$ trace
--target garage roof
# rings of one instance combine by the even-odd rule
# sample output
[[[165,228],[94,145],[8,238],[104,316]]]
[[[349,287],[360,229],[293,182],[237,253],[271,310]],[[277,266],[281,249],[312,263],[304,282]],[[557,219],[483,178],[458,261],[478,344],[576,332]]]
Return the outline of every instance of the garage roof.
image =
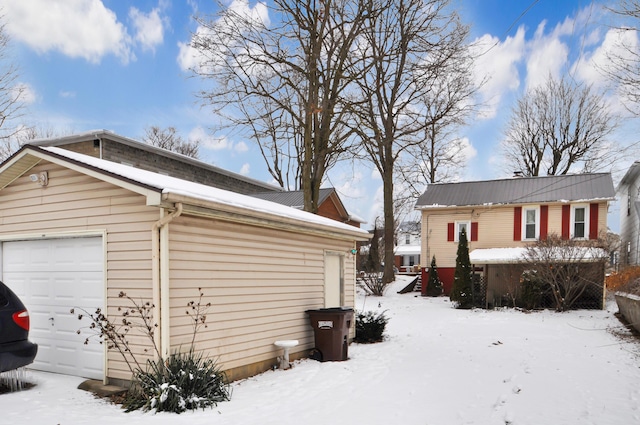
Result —
[[[147,196],[147,204],[167,207],[178,201],[194,207],[194,211],[203,209],[220,211],[226,213],[227,217],[243,215],[249,215],[273,222],[286,223],[292,225],[315,228],[334,233],[347,234],[357,240],[367,240],[371,237],[367,231],[324,217],[276,203],[152,172],[54,147],[39,147],[31,145],[26,145],[0,166],[0,191],[16,178],[16,168],[22,175],[38,163],[33,159],[45,160],[72,168],[129,189]]]

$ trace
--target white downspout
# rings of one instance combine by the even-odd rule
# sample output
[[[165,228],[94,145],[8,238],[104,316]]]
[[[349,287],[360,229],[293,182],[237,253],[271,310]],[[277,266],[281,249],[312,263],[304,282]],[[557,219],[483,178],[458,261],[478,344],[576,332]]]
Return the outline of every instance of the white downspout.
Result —
[[[183,207],[182,203],[175,203],[175,209],[171,214],[162,216],[152,227],[152,278],[154,313],[154,320],[158,326],[159,334],[155,334],[156,345],[159,345],[159,351],[165,359],[169,354],[170,324],[169,293],[169,269],[168,224],[175,218],[179,217],[183,211]],[[164,214],[165,209],[161,209],[161,214]]]

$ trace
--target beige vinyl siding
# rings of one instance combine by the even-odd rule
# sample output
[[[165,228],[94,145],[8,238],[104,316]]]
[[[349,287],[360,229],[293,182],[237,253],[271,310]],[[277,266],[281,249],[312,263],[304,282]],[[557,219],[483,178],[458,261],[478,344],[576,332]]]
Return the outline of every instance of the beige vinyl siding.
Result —
[[[324,256],[327,251],[344,253],[345,304],[353,307],[355,295],[354,272],[354,258],[348,251],[353,247],[353,243],[320,237],[205,219],[181,216],[170,224],[171,314],[171,348],[176,349],[189,343],[192,333],[191,323],[185,312],[188,301],[196,300],[200,286],[205,296],[203,303],[212,302],[207,317],[208,328],[198,334],[197,347],[220,359],[222,368],[228,369],[272,359],[281,354],[272,344],[280,339],[297,339],[300,343],[291,353],[306,351],[313,347],[313,334],[305,310],[324,307]]]
[[[108,311],[111,318],[118,318],[122,314],[116,310],[118,305],[126,306],[125,302],[117,297],[121,290],[131,296],[151,299],[151,226],[159,217],[158,209],[146,206],[144,197],[74,171],[47,162],[43,162],[0,192],[0,241],[19,236],[24,238],[77,236],[88,233],[106,234],[106,263],[105,278],[108,283],[107,297]],[[111,377],[129,379],[130,373],[118,353],[111,351],[107,354],[107,374]],[[48,187],[41,187],[29,179],[28,174],[48,171],[49,181]],[[139,337],[132,336],[132,343],[143,343]],[[141,346],[137,345],[139,352],[143,352]],[[78,327],[83,325],[79,320]]]
[[[504,248],[526,246],[527,242],[513,241],[514,221],[514,205],[489,207],[438,209],[434,210],[422,210],[422,233],[423,237],[422,256],[429,261],[435,254],[438,267],[455,267],[455,263],[458,243],[447,241],[447,229],[448,223],[459,221],[478,222],[478,241],[469,241],[469,250],[484,248]],[[548,204],[548,234],[556,233],[560,236],[562,228],[562,204]],[[599,232],[607,229],[607,202],[599,202],[598,223]]]

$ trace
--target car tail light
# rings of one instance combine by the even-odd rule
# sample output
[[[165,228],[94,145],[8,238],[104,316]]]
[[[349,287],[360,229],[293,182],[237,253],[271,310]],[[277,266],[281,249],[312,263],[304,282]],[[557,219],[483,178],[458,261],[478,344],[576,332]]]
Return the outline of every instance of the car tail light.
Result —
[[[29,314],[27,310],[20,310],[22,311],[15,312],[12,316],[13,319],[16,324],[20,327],[28,331],[30,327],[30,325]]]

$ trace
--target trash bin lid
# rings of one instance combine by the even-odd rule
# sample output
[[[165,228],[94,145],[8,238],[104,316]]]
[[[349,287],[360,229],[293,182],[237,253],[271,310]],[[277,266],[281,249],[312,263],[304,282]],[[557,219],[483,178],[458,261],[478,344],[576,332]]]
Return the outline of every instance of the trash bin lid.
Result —
[[[332,307],[330,308],[326,308],[314,309],[306,310],[306,313],[332,313],[349,312],[353,312],[354,310],[353,308],[349,307]]]

